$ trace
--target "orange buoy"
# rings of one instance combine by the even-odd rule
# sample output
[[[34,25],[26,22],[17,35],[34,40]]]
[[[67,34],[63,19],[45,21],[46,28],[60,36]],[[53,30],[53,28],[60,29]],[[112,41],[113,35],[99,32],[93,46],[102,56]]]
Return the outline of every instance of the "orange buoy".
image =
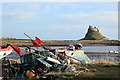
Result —
[[[32,71],[28,70],[27,72],[26,70],[26,76],[29,77],[34,77],[35,75],[35,74],[33,70]]]

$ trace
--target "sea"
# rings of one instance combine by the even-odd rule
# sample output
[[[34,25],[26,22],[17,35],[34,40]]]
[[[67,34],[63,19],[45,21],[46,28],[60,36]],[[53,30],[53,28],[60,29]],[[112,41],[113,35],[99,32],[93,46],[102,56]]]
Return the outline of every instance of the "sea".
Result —
[[[107,61],[112,62],[120,62],[120,49],[119,51],[120,47],[120,46],[84,46],[83,45],[82,50],[84,50],[84,52],[88,57],[91,61],[95,62],[96,61],[100,61],[100,62],[104,61],[109,62]],[[20,60],[20,58],[18,54],[13,50],[13,51],[9,56],[8,54],[7,58],[16,60]],[[54,49],[57,48],[64,48],[67,46],[56,46],[58,47],[54,46],[56,47],[50,47]],[[21,54],[26,54],[26,52],[24,51],[20,51],[23,53]],[[42,48],[38,48],[37,50],[44,50]],[[25,49],[25,47],[21,47],[19,48]],[[33,47],[31,47],[35,49],[37,48]]]

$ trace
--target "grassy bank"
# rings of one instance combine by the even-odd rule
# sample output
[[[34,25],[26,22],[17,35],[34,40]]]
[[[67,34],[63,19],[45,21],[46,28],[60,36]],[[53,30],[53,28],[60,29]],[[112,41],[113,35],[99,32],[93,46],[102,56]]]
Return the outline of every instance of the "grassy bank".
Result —
[[[120,45],[120,41],[116,40],[103,40],[105,41],[101,40],[78,40],[80,41],[74,40],[42,40],[43,43],[49,46],[65,46],[71,44],[80,43],[84,46],[98,45],[116,45],[114,46],[119,45]],[[30,46],[34,46],[30,43],[32,42],[28,39],[0,39],[0,43],[2,43],[0,45],[4,44],[3,45],[6,43],[8,43],[18,46],[26,45]]]
[[[119,73],[118,75],[119,71],[120,65],[113,64],[109,63],[96,63],[98,64],[93,64],[85,65],[84,67],[89,69],[91,71],[89,72],[84,72],[80,74],[80,75],[76,77],[76,80],[81,78],[81,80],[87,79],[92,80],[90,79],[95,80],[101,79],[104,80],[102,79],[107,80],[119,80],[120,78],[119,77]]]
[[[120,64],[110,63],[95,63],[91,64],[88,64],[79,66],[75,66],[77,70],[76,72],[51,72],[46,75],[51,75],[56,76],[61,78],[55,78],[45,79],[46,80],[120,80],[119,73]],[[37,78],[27,78],[25,79],[21,79],[24,80],[40,80]],[[21,80],[19,79],[9,79],[12,80]],[[40,79],[43,80],[44,80],[44,79]]]

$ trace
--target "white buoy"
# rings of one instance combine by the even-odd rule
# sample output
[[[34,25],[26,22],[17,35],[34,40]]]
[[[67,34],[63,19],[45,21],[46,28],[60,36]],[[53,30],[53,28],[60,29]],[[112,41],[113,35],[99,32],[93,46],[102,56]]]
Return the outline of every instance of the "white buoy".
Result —
[[[48,58],[45,60],[53,62],[54,63],[61,64],[59,61],[50,57],[46,57]]]

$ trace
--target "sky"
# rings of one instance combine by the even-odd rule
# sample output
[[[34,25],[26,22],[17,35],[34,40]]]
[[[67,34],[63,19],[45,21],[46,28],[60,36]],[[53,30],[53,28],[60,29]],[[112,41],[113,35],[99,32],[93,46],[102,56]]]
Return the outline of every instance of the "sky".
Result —
[[[25,33],[32,37],[34,39],[35,36],[39,37],[42,40],[75,40],[82,39],[85,35],[90,24],[91,26],[97,27],[102,35],[110,39],[111,40],[117,40],[118,38],[118,3],[116,2],[7,2],[0,4],[0,6],[2,6],[0,14],[0,21],[2,25],[0,25],[1,26],[3,26],[0,28],[2,33],[1,32],[3,38],[12,38],[23,39],[27,39],[27,37],[23,34]]]

